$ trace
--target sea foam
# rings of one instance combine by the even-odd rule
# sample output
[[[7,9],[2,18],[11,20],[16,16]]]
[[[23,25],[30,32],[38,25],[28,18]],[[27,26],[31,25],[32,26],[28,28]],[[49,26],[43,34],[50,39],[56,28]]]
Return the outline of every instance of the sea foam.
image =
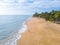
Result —
[[[28,15],[24,15],[16,16],[18,15],[14,16],[7,16],[3,15],[5,16],[0,16],[1,18],[0,17],[1,22],[0,20],[0,45],[17,45],[17,41],[21,38],[22,33],[26,31],[25,30],[27,29],[27,27],[25,23],[33,16],[30,15],[26,16]],[[3,20],[1,20],[1,19],[2,19]],[[11,22],[12,22],[12,23],[11,24]],[[1,24],[2,24],[2,25],[1,26]]]
[[[17,45],[17,41],[21,38],[21,33],[22,35],[23,31],[24,33],[27,28],[28,27],[24,24],[23,26],[18,32],[16,36],[17,37],[12,38],[14,39],[9,39],[11,40],[4,44],[7,45]]]

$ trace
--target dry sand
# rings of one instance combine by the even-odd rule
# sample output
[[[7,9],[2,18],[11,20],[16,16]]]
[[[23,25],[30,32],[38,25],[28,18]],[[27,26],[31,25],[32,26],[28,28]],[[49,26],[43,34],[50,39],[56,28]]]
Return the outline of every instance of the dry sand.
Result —
[[[52,23],[48,21],[43,20],[45,19],[39,18],[41,19],[35,18],[33,18],[27,22],[28,29],[23,33],[21,38],[22,39],[18,40],[18,45],[60,45],[60,25]]]

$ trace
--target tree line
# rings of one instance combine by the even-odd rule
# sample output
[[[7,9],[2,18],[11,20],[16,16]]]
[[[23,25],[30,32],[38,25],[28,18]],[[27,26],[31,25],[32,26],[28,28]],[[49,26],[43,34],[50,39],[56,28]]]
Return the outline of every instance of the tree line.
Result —
[[[33,17],[36,17],[43,18],[48,21],[59,23],[60,23],[60,10],[58,11],[56,11],[52,10],[51,12],[47,12],[37,13],[37,11],[34,15],[33,13]]]

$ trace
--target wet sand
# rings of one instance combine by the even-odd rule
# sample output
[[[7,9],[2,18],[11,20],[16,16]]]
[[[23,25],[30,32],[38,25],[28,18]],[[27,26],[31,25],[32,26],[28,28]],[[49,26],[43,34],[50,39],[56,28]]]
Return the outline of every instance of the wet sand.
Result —
[[[21,39],[19,40],[18,41],[17,45],[60,45],[60,25],[52,23],[48,21],[43,20],[45,19],[39,18],[41,19],[37,18],[33,18],[27,22],[28,29],[23,33]]]

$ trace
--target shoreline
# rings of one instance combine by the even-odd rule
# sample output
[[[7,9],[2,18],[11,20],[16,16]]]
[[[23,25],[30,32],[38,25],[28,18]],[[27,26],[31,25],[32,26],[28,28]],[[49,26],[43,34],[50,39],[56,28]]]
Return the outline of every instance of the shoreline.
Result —
[[[17,45],[17,41],[21,38],[21,34],[27,30],[27,27],[25,22],[26,22],[32,18],[29,18],[29,19],[24,22],[23,22],[21,30],[20,28],[18,32],[15,33],[17,33],[15,37],[9,40],[4,44],[7,45]],[[32,17],[32,16],[31,15],[31,17]]]
[[[17,41],[21,38],[21,33],[22,35],[23,31],[24,33],[27,28],[27,27],[24,22],[23,25],[21,29],[17,32],[15,37],[9,40],[4,44],[7,45],[17,45]]]

